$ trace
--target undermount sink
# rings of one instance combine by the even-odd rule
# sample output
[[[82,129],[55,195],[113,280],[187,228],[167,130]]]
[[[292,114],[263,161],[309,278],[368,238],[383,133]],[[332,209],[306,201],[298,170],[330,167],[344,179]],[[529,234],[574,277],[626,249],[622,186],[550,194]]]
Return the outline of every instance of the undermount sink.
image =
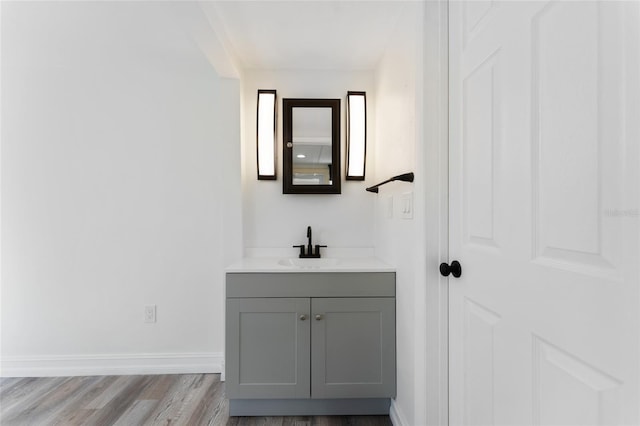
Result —
[[[284,266],[306,268],[322,268],[336,266],[338,263],[338,259],[334,258],[286,258],[278,260],[278,264]]]

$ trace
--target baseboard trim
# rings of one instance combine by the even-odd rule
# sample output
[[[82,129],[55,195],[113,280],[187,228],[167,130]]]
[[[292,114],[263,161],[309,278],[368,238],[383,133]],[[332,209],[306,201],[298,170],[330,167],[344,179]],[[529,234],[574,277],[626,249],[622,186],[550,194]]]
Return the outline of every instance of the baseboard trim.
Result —
[[[409,426],[409,424],[406,420],[405,416],[402,413],[398,408],[398,404],[394,398],[391,402],[391,404],[389,412],[389,416],[394,426]]]
[[[66,356],[14,357],[3,357],[0,361],[0,377],[45,377],[68,376],[113,375],[168,374],[223,373],[224,355],[221,351],[214,353],[184,353],[136,354],[111,354]]]
[[[340,399],[229,399],[229,416],[314,416],[337,415],[388,415],[390,403],[389,398],[362,398]]]

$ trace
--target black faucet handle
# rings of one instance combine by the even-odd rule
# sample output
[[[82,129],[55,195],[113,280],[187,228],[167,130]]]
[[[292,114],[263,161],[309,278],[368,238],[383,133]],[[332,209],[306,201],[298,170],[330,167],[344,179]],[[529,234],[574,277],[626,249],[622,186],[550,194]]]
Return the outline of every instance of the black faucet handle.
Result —
[[[305,245],[303,244],[301,245],[294,245],[291,247],[295,248],[299,248],[300,250],[299,256],[301,257],[305,256]]]
[[[320,248],[325,248],[328,246],[326,245],[315,245],[315,253],[319,258],[320,254]]]

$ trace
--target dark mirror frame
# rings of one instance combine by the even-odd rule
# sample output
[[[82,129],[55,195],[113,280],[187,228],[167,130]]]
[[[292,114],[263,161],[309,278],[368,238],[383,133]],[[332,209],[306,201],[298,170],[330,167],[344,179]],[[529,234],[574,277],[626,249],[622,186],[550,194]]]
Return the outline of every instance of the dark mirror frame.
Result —
[[[340,99],[320,99],[298,98],[283,98],[283,194],[341,194],[341,167],[340,150],[341,146],[340,141]],[[293,185],[293,160],[292,156],[293,152],[292,139],[292,108],[331,108],[332,112],[332,150],[331,185]]]

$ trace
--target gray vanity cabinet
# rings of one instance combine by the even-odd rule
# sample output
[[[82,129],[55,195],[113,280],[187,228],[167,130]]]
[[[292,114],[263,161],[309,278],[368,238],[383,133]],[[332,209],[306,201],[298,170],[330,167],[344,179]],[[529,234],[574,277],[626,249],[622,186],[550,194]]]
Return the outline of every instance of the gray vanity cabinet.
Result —
[[[228,398],[308,398],[310,383],[310,322],[308,318],[310,310],[310,298],[239,298],[227,300],[227,332],[234,339],[228,339],[226,390]]]
[[[311,393],[313,398],[366,398],[395,396],[395,298],[313,298],[312,303],[312,320]]]
[[[317,400],[323,407],[328,405],[320,400],[357,399],[361,402],[372,398],[378,401],[395,396],[395,273],[227,273],[226,334],[226,390],[233,407],[251,400]]]

